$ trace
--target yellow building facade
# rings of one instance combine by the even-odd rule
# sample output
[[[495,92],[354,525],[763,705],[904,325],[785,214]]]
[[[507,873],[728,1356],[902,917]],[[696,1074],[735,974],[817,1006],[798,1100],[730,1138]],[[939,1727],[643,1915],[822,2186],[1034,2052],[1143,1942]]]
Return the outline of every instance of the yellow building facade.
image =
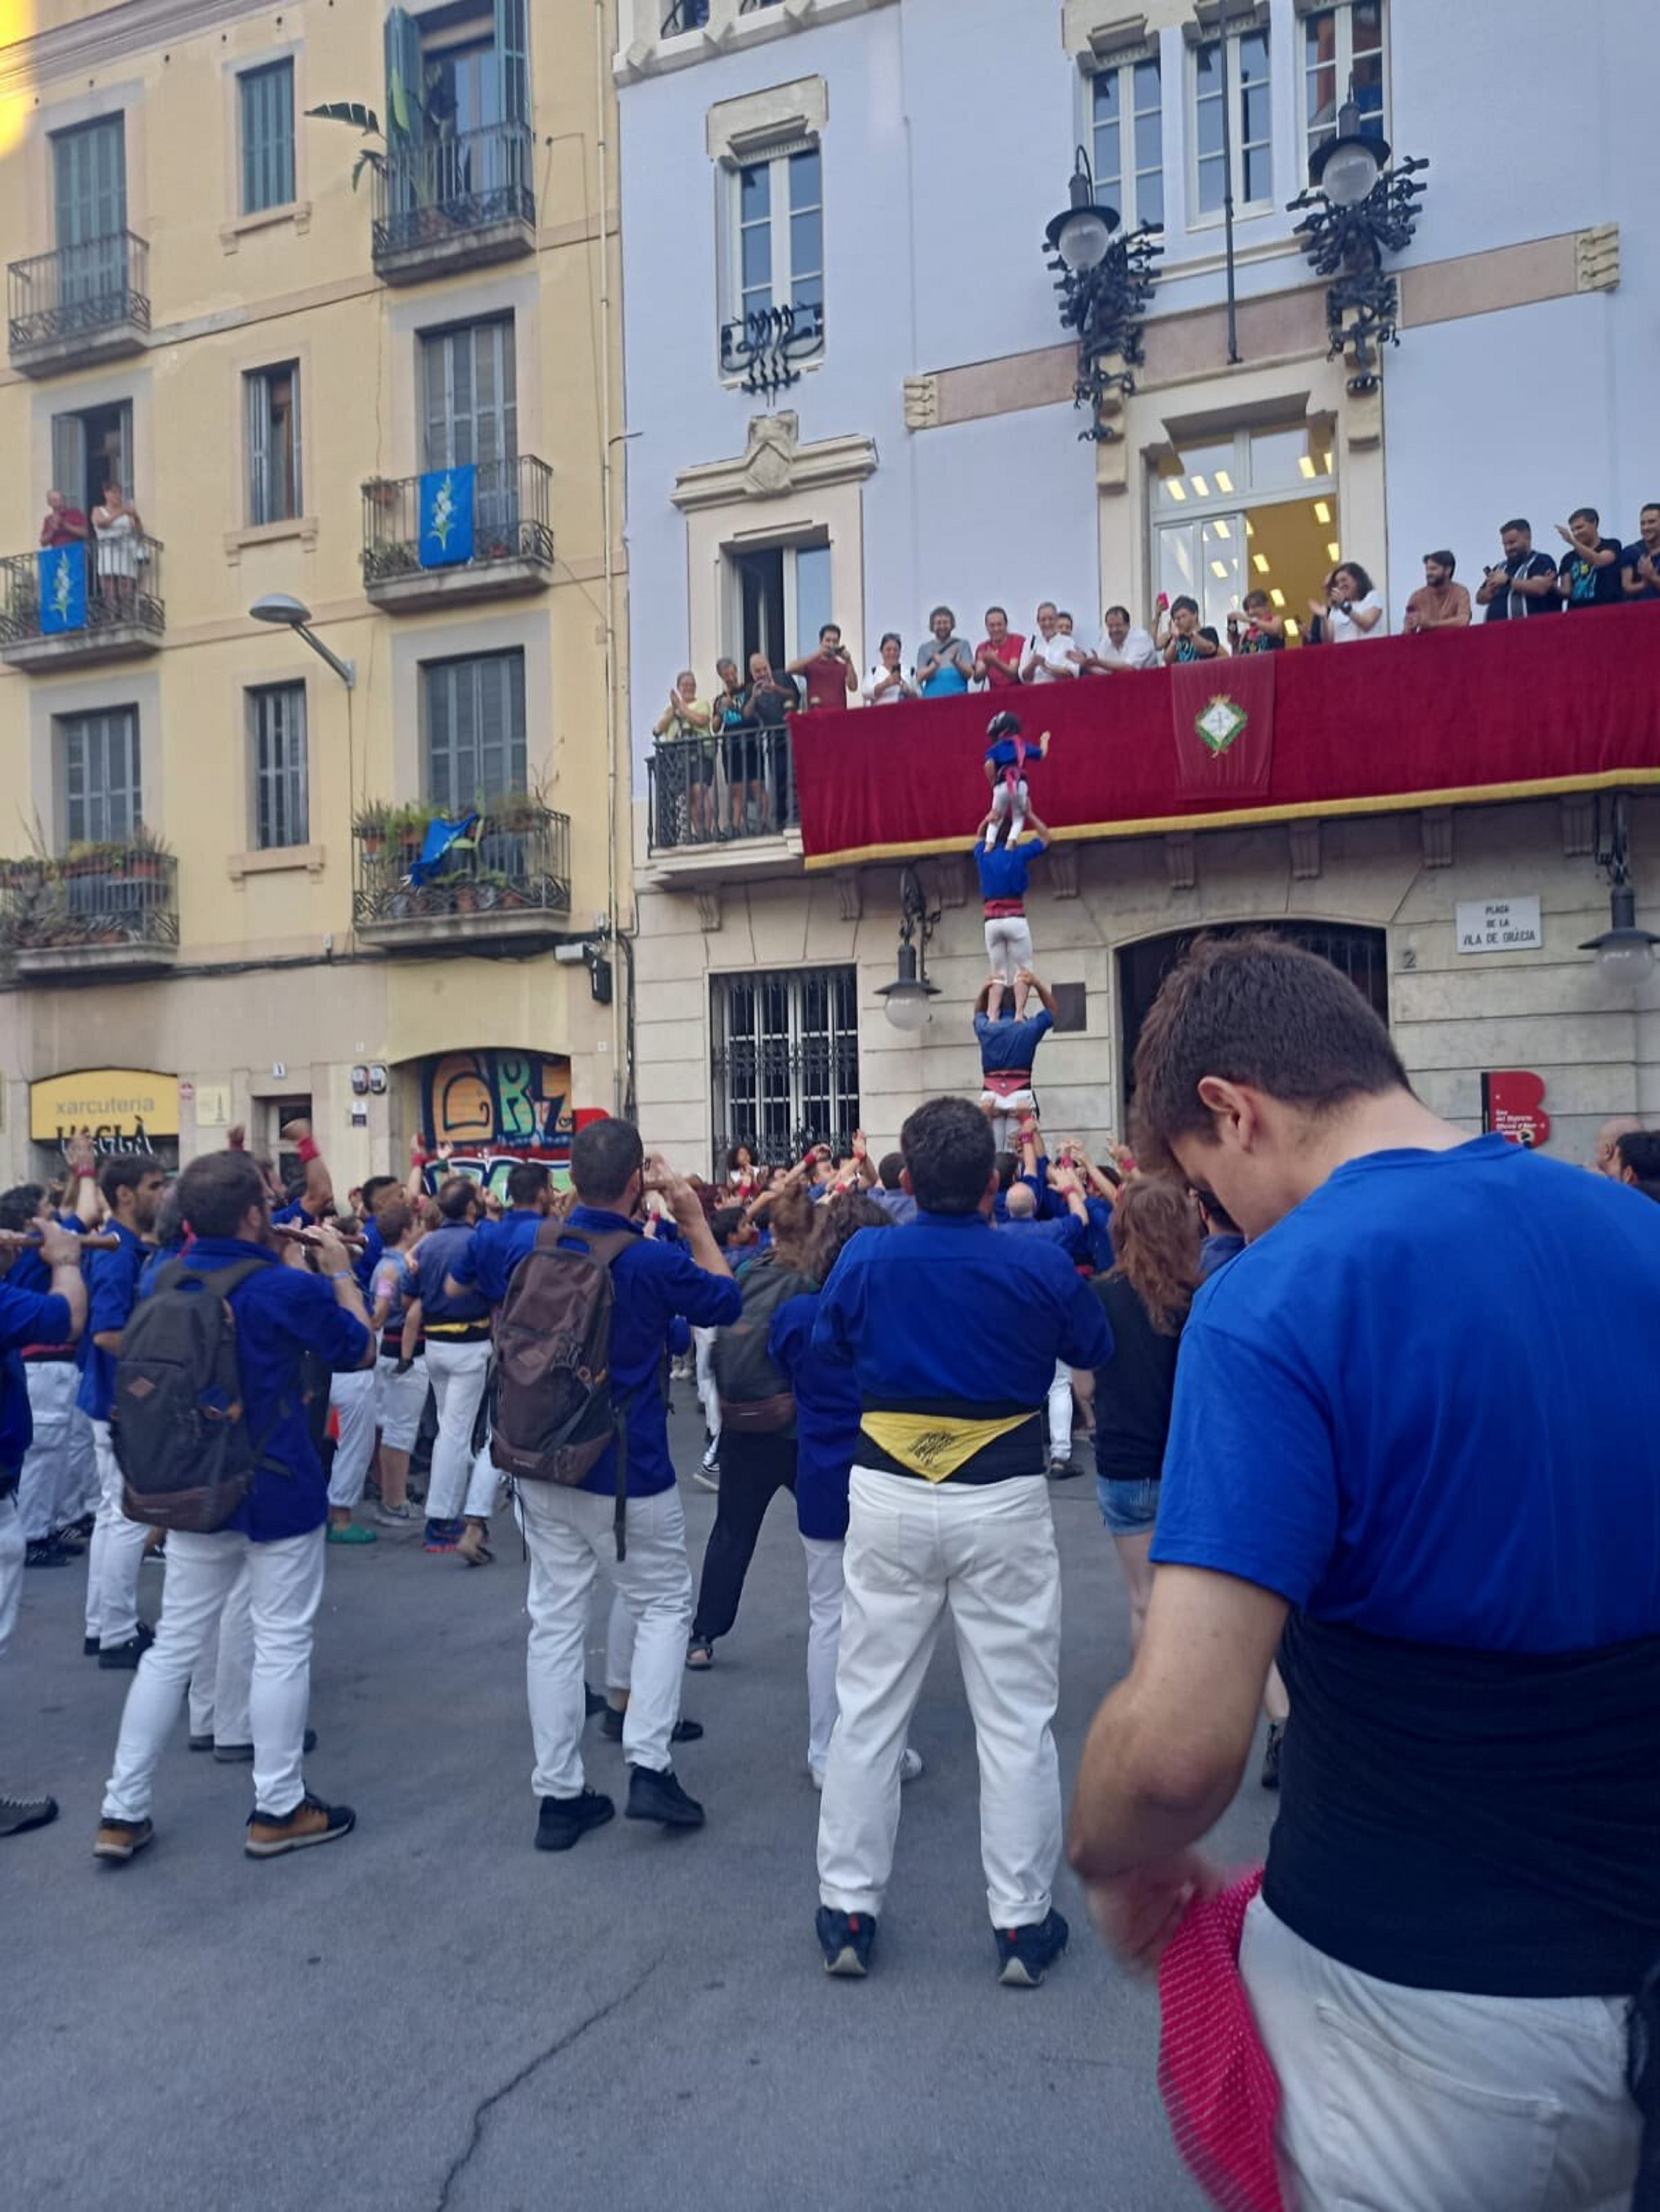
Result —
[[[399,1160],[417,1128],[481,1161],[560,1150],[576,1111],[624,1103],[627,975],[617,925],[627,910],[626,755],[617,780],[624,578],[607,463],[620,450],[608,10],[512,0],[388,9],[374,0],[133,0],[93,13],[79,0],[21,0],[0,58],[0,257],[8,265],[8,341],[0,382],[0,1159],[8,1180],[49,1170],[66,1126],[191,1157],[239,1121],[271,1149],[283,1119],[307,1112],[342,1185]],[[307,116],[358,102],[370,118]]]

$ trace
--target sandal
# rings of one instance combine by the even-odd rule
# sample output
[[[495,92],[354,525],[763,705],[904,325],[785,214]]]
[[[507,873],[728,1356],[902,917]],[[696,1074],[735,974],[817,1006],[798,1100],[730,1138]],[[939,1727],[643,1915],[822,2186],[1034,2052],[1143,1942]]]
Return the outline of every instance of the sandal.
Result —
[[[685,1662],[686,1668],[692,1671],[705,1671],[713,1665],[713,1639],[696,1636],[689,1641]]]

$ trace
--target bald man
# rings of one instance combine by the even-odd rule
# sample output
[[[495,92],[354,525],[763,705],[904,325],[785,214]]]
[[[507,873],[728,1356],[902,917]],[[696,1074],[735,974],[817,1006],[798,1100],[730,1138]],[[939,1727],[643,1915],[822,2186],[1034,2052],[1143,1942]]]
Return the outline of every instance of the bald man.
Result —
[[[1616,1147],[1620,1136],[1640,1133],[1643,1125],[1636,1116],[1622,1115],[1609,1118],[1600,1127],[1596,1136],[1592,1165],[1595,1172],[1611,1178],[1619,1178],[1620,1169]]]

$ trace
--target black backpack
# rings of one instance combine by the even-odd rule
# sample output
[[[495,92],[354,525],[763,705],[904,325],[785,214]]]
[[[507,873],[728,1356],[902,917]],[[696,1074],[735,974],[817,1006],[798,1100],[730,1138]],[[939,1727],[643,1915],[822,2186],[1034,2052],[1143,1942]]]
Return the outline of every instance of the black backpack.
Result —
[[[615,1401],[611,1385],[611,1346],[615,1301],[611,1262],[635,1240],[629,1231],[588,1233],[544,1220],[532,1246],[514,1267],[496,1327],[496,1399],[491,1445],[493,1464],[514,1479],[575,1486],[590,1473],[614,1439],[617,1443],[616,1540],[617,1559],[625,1558],[626,1417]]]
[[[248,1496],[260,1455],[246,1419],[231,1292],[266,1262],[248,1259],[201,1275],[176,1258],[161,1268],[153,1293],[137,1305],[124,1328],[111,1419],[112,1443],[124,1481],[123,1512],[146,1526],[207,1534],[222,1528]]]
[[[712,1366],[721,1404],[722,1430],[745,1434],[793,1431],[795,1413],[794,1396],[767,1351],[770,1328],[775,1312],[788,1298],[816,1289],[815,1279],[768,1255],[753,1261],[739,1279],[743,1308],[739,1322],[717,1329],[712,1352]]]

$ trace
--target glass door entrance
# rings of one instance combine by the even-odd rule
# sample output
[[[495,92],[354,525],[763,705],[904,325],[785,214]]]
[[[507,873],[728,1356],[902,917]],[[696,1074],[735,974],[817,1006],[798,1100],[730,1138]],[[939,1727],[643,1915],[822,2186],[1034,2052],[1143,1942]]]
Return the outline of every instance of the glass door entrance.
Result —
[[[1341,556],[1330,424],[1316,420],[1285,428],[1250,429],[1168,451],[1154,463],[1154,575],[1165,597],[1191,596],[1200,605],[1201,623],[1225,638],[1227,616],[1239,609],[1247,592],[1262,588],[1286,618],[1288,641],[1295,644],[1307,627],[1309,601],[1323,593],[1324,576]]]

